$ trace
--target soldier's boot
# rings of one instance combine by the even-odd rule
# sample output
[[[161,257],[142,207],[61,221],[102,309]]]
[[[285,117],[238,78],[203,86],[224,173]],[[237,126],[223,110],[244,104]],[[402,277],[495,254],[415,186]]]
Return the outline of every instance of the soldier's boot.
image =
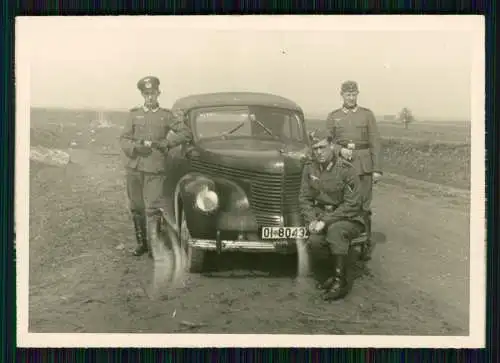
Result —
[[[136,239],[137,243],[137,246],[133,252],[133,256],[141,256],[148,251],[147,239],[146,230],[146,221],[144,216],[139,214],[134,214],[133,219],[134,226]]]
[[[311,266],[310,266],[313,279],[316,289],[320,290],[324,289],[325,282],[327,282],[330,276],[329,268],[331,267],[331,261],[328,260],[331,258],[325,258],[325,252],[329,255],[331,251],[323,251],[323,247],[320,243],[315,243],[314,246],[310,243],[307,246],[308,253],[310,260]]]
[[[334,265],[334,274],[324,285],[325,292],[323,296],[324,300],[336,300],[344,298],[350,291],[351,289],[350,275],[348,270],[349,268],[348,255],[333,255]]]
[[[366,230],[367,240],[363,245],[361,249],[360,260],[365,261],[370,261],[372,257],[373,250],[373,246],[371,232],[372,232],[371,227],[371,212],[367,212],[367,213],[364,218],[365,220]]]

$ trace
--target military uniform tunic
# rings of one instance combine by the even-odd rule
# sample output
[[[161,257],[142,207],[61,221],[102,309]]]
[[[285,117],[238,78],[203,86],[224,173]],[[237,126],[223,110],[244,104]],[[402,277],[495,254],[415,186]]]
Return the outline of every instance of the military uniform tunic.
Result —
[[[149,109],[143,106],[131,109],[128,120],[120,138],[121,147],[127,158],[126,164],[127,182],[127,191],[132,212],[141,214],[145,209],[148,214],[153,213],[157,208],[164,207],[164,185],[169,172],[165,170],[166,152],[171,148],[191,140],[191,133],[183,119],[183,115],[174,115],[170,110],[158,107],[154,109]],[[144,139],[156,143],[150,148],[146,148],[140,144]],[[173,135],[168,135],[171,130]]]
[[[381,162],[380,158],[381,150],[379,133],[373,112],[369,109],[357,106],[353,109],[348,109],[344,107],[333,111],[328,116],[326,122],[326,126],[333,138],[334,147],[334,152],[339,155],[342,148],[348,148],[350,142],[354,144],[353,157],[350,161],[352,163],[360,177],[361,183],[361,192],[364,198],[363,204],[364,210],[369,212],[371,207],[372,191],[372,172],[382,173]]]
[[[299,201],[303,218],[307,224],[315,220],[325,221],[325,227],[319,240],[325,240],[329,245],[332,254],[347,254],[350,241],[364,231],[364,219],[362,215],[362,197],[360,193],[360,180],[355,168],[348,162],[340,158],[334,158],[324,170],[315,161],[304,166]],[[313,244],[319,239],[312,235],[310,239]]]

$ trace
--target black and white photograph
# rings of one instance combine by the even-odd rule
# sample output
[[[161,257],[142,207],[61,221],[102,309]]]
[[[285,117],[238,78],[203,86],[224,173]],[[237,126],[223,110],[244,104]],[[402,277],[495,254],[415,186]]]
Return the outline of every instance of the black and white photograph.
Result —
[[[485,61],[484,18],[480,16],[344,16],[56,16],[16,18],[16,187],[17,346],[24,347],[381,347],[478,348],[485,346],[486,245],[485,198]]]

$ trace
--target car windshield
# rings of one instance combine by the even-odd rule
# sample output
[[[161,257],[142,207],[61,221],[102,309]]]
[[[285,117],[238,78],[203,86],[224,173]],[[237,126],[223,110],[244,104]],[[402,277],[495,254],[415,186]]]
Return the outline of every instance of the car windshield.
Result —
[[[303,141],[304,137],[303,124],[300,115],[295,111],[271,107],[258,107],[240,106],[238,107],[222,107],[201,109],[194,112],[193,117],[193,131],[198,139],[215,138],[224,138],[245,137],[269,139],[292,142]]]

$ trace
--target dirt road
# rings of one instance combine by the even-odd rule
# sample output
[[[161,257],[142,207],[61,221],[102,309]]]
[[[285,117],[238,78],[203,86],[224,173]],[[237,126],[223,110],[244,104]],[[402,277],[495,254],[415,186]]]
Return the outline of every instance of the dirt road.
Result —
[[[126,207],[121,163],[116,159],[93,154],[82,165],[72,164],[64,169],[31,164],[30,247],[30,332],[55,332],[119,333],[130,332],[167,333],[250,333],[468,335],[468,252],[469,244],[467,200],[451,195],[446,197],[435,190],[389,179],[375,188],[374,212],[374,231],[387,237],[385,242],[378,245],[373,259],[364,270],[360,270],[352,293],[343,301],[328,303],[319,300],[313,287],[300,287],[295,284],[293,273],[294,261],[281,257],[255,256],[251,262],[237,256],[223,266],[224,271],[209,275],[191,275],[186,284],[158,301],[151,301],[147,294],[152,275],[151,259],[132,257],[128,251],[134,247],[133,231]],[[277,275],[271,266],[287,267],[288,274]]]

